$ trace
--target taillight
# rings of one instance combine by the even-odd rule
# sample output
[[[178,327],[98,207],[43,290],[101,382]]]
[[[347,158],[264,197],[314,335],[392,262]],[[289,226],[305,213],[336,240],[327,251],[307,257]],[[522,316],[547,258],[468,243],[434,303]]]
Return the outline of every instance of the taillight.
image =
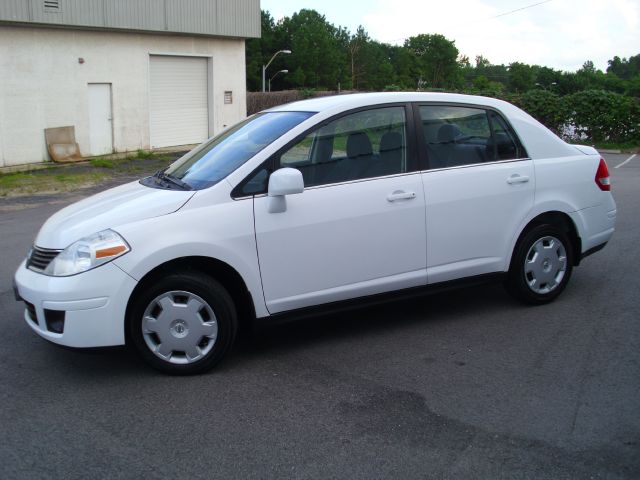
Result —
[[[610,177],[607,164],[603,158],[601,158],[595,177],[595,181],[598,187],[603,191],[611,191],[611,186]]]

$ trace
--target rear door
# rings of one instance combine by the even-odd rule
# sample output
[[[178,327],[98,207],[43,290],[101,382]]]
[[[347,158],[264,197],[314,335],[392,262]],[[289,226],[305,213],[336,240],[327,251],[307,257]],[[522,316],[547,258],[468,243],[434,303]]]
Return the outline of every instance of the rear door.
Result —
[[[269,197],[257,196],[254,203],[256,237],[262,282],[267,308],[273,313],[426,284],[426,243],[424,193],[412,143],[407,142],[412,131],[407,121],[406,106],[388,106],[350,113],[320,126],[278,156],[276,167],[291,167],[301,169],[305,182],[304,193],[286,196],[287,208],[284,213],[268,213]],[[257,172],[256,179],[266,179],[265,173]],[[249,179],[246,185],[251,188],[257,183]]]
[[[503,271],[506,259],[510,257],[511,242],[522,221],[533,206],[535,186],[534,163],[528,158],[517,137],[506,121],[498,112],[480,107],[445,105],[420,105],[419,112],[423,152],[428,162],[427,169],[422,173],[426,206],[427,242],[427,272],[429,284],[489,273]]]

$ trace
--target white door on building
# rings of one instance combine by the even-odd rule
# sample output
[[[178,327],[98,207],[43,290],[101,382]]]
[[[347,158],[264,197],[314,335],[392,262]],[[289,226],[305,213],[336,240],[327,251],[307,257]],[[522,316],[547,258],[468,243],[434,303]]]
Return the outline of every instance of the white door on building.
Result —
[[[208,59],[200,57],[188,57],[157,55],[151,55],[150,60],[150,142],[152,148],[192,144],[200,143],[208,138],[209,132]]]
[[[89,112],[90,155],[99,155],[113,153],[112,105],[111,90],[111,84],[105,83],[97,83],[93,84],[88,84]]]

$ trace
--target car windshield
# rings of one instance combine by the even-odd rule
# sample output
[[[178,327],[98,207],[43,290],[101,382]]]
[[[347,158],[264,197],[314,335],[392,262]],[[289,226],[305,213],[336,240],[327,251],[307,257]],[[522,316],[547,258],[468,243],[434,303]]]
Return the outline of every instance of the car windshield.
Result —
[[[275,140],[294,127],[314,114],[311,112],[267,112],[252,116],[199,146],[175,162],[166,169],[164,175],[180,180],[195,190],[207,188],[223,179]]]

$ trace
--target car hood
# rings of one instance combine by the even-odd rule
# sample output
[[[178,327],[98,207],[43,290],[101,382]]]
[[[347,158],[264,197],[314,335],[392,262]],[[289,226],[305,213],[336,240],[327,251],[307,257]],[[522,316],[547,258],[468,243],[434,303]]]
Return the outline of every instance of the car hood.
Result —
[[[180,209],[195,193],[194,191],[165,190],[147,187],[136,181],[128,184],[113,188],[87,198],[64,208],[56,213],[47,220],[40,230],[36,238],[35,243],[38,247],[52,249],[63,249],[82,238],[105,229],[112,228],[117,231],[117,226],[143,219],[170,214]]]

